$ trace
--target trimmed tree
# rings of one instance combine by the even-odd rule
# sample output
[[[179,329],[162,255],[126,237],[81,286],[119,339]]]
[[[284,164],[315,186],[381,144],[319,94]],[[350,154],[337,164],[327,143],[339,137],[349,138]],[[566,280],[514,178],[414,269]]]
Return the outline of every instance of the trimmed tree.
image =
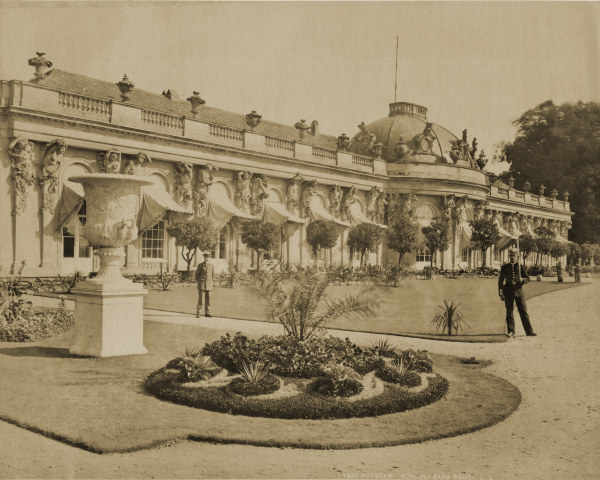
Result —
[[[537,236],[536,240],[535,238],[538,255],[538,260],[537,264],[541,264],[541,255],[550,255],[550,251],[552,247],[552,244],[556,236],[555,232],[548,228],[543,226],[535,228],[535,233]]]
[[[484,218],[471,221],[469,223],[472,229],[471,242],[482,251],[482,267],[486,267],[486,253],[487,249],[497,242],[501,237],[497,224],[493,220]]]
[[[449,247],[449,240],[448,223],[443,220],[434,220],[430,226],[424,227],[421,229],[426,238],[426,245],[429,249],[431,253],[431,265],[433,268],[433,260],[437,251],[443,252]],[[443,259],[442,261],[442,267],[443,265]]]
[[[269,251],[275,246],[280,234],[280,228],[276,225],[272,223],[259,220],[252,220],[242,224],[241,241],[250,248],[256,252],[257,256],[257,271],[260,270],[262,256],[264,252]]]
[[[417,243],[417,227],[413,224],[407,218],[401,217],[387,229],[386,235],[388,248],[389,248],[395,251],[399,254],[398,264],[400,265],[404,255],[409,252],[415,250]]]
[[[196,249],[205,250],[210,250],[216,244],[217,234],[210,220],[203,218],[194,217],[188,220],[176,222],[168,226],[166,230],[175,240],[176,245],[181,247],[181,254],[187,265],[187,272],[189,276],[191,264],[196,254]]]
[[[553,240],[551,244],[550,250],[549,252],[552,258],[553,258],[558,262],[561,257],[570,253],[570,246],[566,243],[555,240]]]
[[[579,264],[581,257],[581,249],[580,245],[575,242],[568,242],[569,248],[570,264],[573,265]]]
[[[361,223],[350,229],[348,235],[347,246],[360,252],[361,256],[360,262],[362,266],[364,262],[364,257],[367,252],[376,252],[379,245],[382,243],[384,235],[382,228],[370,223]]]
[[[315,254],[318,254],[321,248],[330,248],[334,247],[339,236],[339,228],[333,221],[323,220],[316,220],[316,221],[309,223],[306,229],[306,242],[312,247]]]
[[[538,251],[537,250],[536,239],[532,235],[528,234],[524,234],[519,237],[519,249],[525,263],[530,254]]]

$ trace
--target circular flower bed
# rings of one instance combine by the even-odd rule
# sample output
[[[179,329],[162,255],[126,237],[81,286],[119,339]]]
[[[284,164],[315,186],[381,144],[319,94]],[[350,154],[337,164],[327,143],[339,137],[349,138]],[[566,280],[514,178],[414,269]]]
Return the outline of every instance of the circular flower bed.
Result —
[[[428,352],[408,350],[400,353],[381,350],[380,346],[362,349],[349,341],[330,337],[313,337],[305,341],[298,341],[288,336],[266,336],[254,341],[238,333],[233,337],[227,335],[199,350],[191,350],[170,361],[166,367],[152,373],[146,380],[146,387],[149,392],[162,399],[189,406],[225,413],[288,419],[324,419],[375,416],[418,408],[439,400],[447,391],[449,382],[435,373]]]

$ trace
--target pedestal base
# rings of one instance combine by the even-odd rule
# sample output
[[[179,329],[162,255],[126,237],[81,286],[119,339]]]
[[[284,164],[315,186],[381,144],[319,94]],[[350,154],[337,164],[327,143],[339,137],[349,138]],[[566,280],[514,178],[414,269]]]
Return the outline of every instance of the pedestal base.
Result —
[[[143,296],[148,292],[139,284],[123,285],[119,288],[108,288],[104,285],[84,282],[71,290],[75,297],[75,336],[74,343],[70,350],[71,354],[99,357],[107,357],[129,355],[144,354],[148,353],[143,344]]]

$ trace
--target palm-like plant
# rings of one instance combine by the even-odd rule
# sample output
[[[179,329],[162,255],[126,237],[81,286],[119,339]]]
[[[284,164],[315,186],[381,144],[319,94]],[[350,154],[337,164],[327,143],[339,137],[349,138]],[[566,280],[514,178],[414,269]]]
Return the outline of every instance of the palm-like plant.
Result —
[[[372,343],[372,348],[378,352],[380,356],[386,357],[390,357],[394,353],[396,346],[392,344],[388,338],[377,338]]]
[[[287,334],[299,341],[305,340],[315,333],[319,331],[330,321],[343,316],[363,318],[368,318],[374,315],[377,302],[376,291],[383,291],[381,287],[374,286],[363,289],[357,293],[347,294],[344,298],[336,299],[331,299],[326,296],[325,292],[331,280],[331,275],[314,270],[308,269],[304,271],[295,272],[283,265],[279,271],[267,276],[263,276],[255,286],[261,296],[268,300],[267,315],[271,321],[277,321],[282,324]],[[317,310],[320,303],[321,307]]]
[[[188,381],[192,381],[207,380],[213,377],[213,376],[222,369],[213,362],[210,356],[197,356],[181,357],[182,372]]]
[[[436,325],[436,329],[438,332],[442,329],[442,332],[447,331],[449,336],[451,336],[454,329],[456,335],[459,330],[463,328],[463,324],[469,326],[463,318],[459,309],[460,303],[444,299],[444,305],[440,305],[441,312],[435,316],[432,322]]]
[[[248,364],[244,362],[240,368],[240,372],[241,376],[245,382],[253,384],[259,383],[262,380],[269,374],[270,370],[268,365],[262,362],[255,362]]]

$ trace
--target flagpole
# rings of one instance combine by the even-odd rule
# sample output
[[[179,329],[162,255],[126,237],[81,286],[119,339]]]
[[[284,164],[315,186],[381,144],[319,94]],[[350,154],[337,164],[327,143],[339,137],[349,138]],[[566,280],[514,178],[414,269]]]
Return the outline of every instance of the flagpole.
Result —
[[[397,101],[397,87],[398,67],[398,48],[399,38],[397,34],[396,36],[396,56],[395,75],[395,86],[394,103],[398,102]]]

